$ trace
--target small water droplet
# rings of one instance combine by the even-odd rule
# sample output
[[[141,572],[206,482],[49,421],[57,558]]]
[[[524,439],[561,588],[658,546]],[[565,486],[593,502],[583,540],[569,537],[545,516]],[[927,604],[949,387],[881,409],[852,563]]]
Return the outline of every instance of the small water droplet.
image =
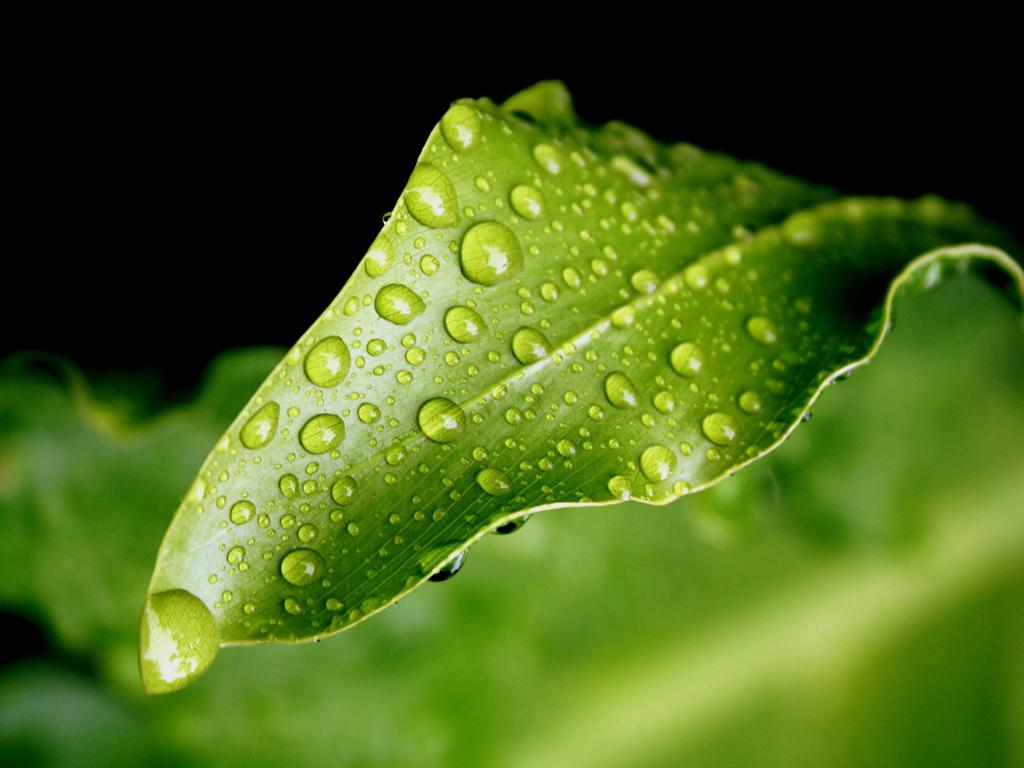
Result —
[[[483,490],[490,495],[494,496],[498,496],[506,494],[510,491],[510,485],[508,477],[503,471],[493,468],[486,468],[477,473],[476,477],[476,481]]]
[[[512,341],[513,354],[519,362],[525,365],[536,362],[548,356],[552,350],[552,345],[542,333],[529,327],[522,327],[514,335]]]
[[[360,421],[367,424],[373,423],[379,420],[381,414],[379,408],[375,405],[371,403],[361,403],[357,410],[357,414]]]
[[[466,278],[476,283],[489,286],[510,278],[522,269],[522,254],[519,241],[509,228],[495,220],[476,224],[467,230],[462,240],[460,254],[462,271]]]
[[[244,548],[240,546],[233,547],[227,552],[226,559],[229,564],[237,565],[244,560],[245,552]]]
[[[406,325],[425,310],[425,305],[421,297],[405,285],[394,283],[383,287],[378,291],[374,303],[375,309],[379,316],[388,321],[398,325]]]
[[[670,477],[676,466],[676,454],[666,446],[660,445],[652,445],[644,450],[641,456],[640,463],[641,469],[647,479],[652,482],[664,481]]]
[[[256,449],[265,445],[274,437],[276,433],[280,409],[276,402],[272,401],[267,403],[258,410],[249,418],[241,429],[239,434],[240,440],[245,447],[251,449]]]
[[[347,475],[340,478],[334,482],[331,488],[331,494],[334,501],[340,505],[345,506],[352,503],[357,487],[357,481],[352,477]]]
[[[635,309],[629,305],[625,305],[614,310],[611,315],[611,322],[613,326],[624,329],[629,327],[635,322],[636,316]]]
[[[545,216],[545,201],[541,192],[532,186],[524,185],[518,185],[511,190],[510,199],[513,210],[521,217],[530,221],[537,221]]]
[[[300,443],[305,450],[312,454],[323,454],[337,447],[343,439],[345,434],[345,425],[339,416],[332,414],[320,414],[307,421],[300,431],[299,438]]]
[[[544,300],[550,303],[555,301],[558,299],[559,293],[557,286],[551,282],[546,282],[541,285],[540,290],[541,295]]]
[[[464,411],[458,404],[446,398],[434,398],[424,403],[418,411],[418,422],[422,431],[430,440],[440,443],[448,443],[454,441],[464,428],[466,419]]]
[[[458,224],[458,205],[454,188],[450,180],[441,170],[429,163],[420,163],[413,171],[403,197],[410,214],[420,223],[432,228],[445,227],[453,227]]]
[[[762,399],[758,393],[751,390],[742,393],[739,398],[739,406],[745,412],[751,414],[760,412],[763,407]]]
[[[762,316],[754,316],[749,319],[746,324],[746,328],[751,337],[757,342],[764,346],[775,346],[778,342],[778,330],[772,321],[766,317]]]
[[[446,112],[441,121],[441,131],[446,142],[456,151],[469,151],[475,146],[480,135],[481,125],[481,120],[476,110],[464,104],[455,104]]]
[[[707,286],[709,279],[708,271],[705,265],[700,263],[696,263],[691,265],[684,270],[684,281],[689,288],[695,291],[703,289]]]
[[[328,336],[316,343],[307,354],[304,361],[304,370],[308,379],[314,384],[321,387],[334,387],[340,384],[350,369],[350,352],[344,341],[339,336]]]
[[[322,556],[314,550],[305,548],[292,550],[282,560],[280,566],[281,574],[287,582],[296,586],[305,586],[315,581],[322,575],[325,565]]]
[[[374,278],[383,275],[390,267],[394,260],[394,254],[391,242],[381,233],[376,238],[365,256],[363,261],[364,269],[369,277]]]
[[[230,513],[230,518],[231,522],[237,525],[241,525],[252,519],[255,514],[255,507],[253,503],[249,501],[243,500],[235,503],[232,507]]]
[[[298,529],[297,534],[298,538],[304,543],[309,543],[317,536],[318,530],[314,525],[308,523],[303,525]]]
[[[286,612],[292,615],[297,615],[302,613],[302,604],[294,597],[291,596],[284,599],[283,603],[283,607]]]
[[[559,175],[562,171],[564,164],[564,159],[560,151],[549,144],[542,143],[535,146],[532,151],[533,156],[538,165],[550,174],[555,175]]]
[[[609,402],[617,408],[635,408],[639,401],[639,395],[634,384],[624,373],[615,371],[607,376],[604,383],[605,394]]]
[[[421,270],[424,274],[429,276],[434,274],[438,271],[440,264],[436,257],[428,254],[421,257],[419,264]]]
[[[653,403],[656,409],[663,414],[669,414],[674,410],[676,403],[673,393],[667,390],[662,390],[655,395]]]
[[[630,279],[631,284],[635,290],[642,294],[648,294],[652,293],[657,289],[659,281],[657,274],[650,270],[643,269],[634,272]]]
[[[446,330],[451,338],[461,343],[470,343],[477,340],[486,327],[482,318],[474,309],[466,306],[457,305],[448,309],[445,314],[444,321]]]
[[[676,373],[683,377],[692,378],[698,375],[702,368],[704,363],[703,353],[695,344],[686,342],[678,345],[672,350],[670,357],[671,366]]]
[[[702,423],[702,429],[706,437],[715,444],[723,446],[729,445],[735,441],[738,432],[736,423],[732,416],[718,411],[705,417]]]

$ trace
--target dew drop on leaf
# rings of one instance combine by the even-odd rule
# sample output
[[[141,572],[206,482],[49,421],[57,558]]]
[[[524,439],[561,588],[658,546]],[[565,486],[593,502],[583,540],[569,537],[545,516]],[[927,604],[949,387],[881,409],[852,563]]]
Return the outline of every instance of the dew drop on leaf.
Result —
[[[705,417],[702,422],[702,429],[706,437],[712,442],[718,445],[725,446],[734,442],[738,433],[737,426],[732,416],[721,412],[715,412]]]
[[[471,343],[479,338],[485,327],[482,317],[470,307],[458,305],[448,309],[445,314],[444,321],[446,330],[451,338],[461,343]]]
[[[241,525],[252,519],[255,514],[255,507],[253,503],[246,500],[235,502],[230,511],[230,518],[231,522],[237,525]]]
[[[296,586],[302,586],[307,585],[320,578],[325,566],[322,556],[313,549],[302,548],[291,551],[282,559],[280,566],[281,575],[289,583]]]
[[[480,471],[476,476],[476,481],[483,490],[490,495],[495,496],[503,495],[508,493],[510,489],[510,484],[507,475],[501,470],[494,468],[487,468]]]
[[[464,104],[455,104],[446,112],[441,121],[441,131],[445,140],[454,151],[468,151],[474,147],[479,139],[481,127],[481,121],[477,111]]]
[[[749,318],[746,324],[746,328],[751,337],[757,342],[764,346],[773,346],[777,344],[779,339],[777,328],[771,320],[763,316],[756,316]]]
[[[634,384],[624,373],[616,371],[608,375],[604,382],[604,388],[607,399],[614,406],[618,408],[629,408],[636,407],[639,402],[639,395]]]
[[[662,481],[668,479],[676,467],[676,454],[670,449],[662,445],[654,445],[645,449],[641,455],[640,463],[641,469],[647,479],[652,482]]]
[[[240,440],[245,447],[251,449],[256,449],[265,445],[274,437],[276,433],[280,409],[276,402],[272,401],[267,403],[248,419],[240,431]]]
[[[418,411],[418,422],[422,431],[430,440],[440,443],[448,443],[454,441],[464,428],[466,419],[465,414],[460,406],[447,398],[434,398],[424,403]]]
[[[536,144],[532,151],[534,159],[540,167],[552,175],[559,175],[562,171],[564,164],[564,159],[560,151],[551,145],[546,143]]]
[[[698,375],[704,364],[703,352],[694,344],[687,342],[677,345],[672,351],[670,357],[671,366],[676,373],[687,378],[692,378]]]
[[[461,268],[466,278],[481,285],[490,286],[513,277],[522,269],[522,253],[518,240],[509,228],[499,222],[489,221],[476,224],[468,229],[463,237],[460,250]]]
[[[458,222],[459,218],[457,210],[458,205],[454,188],[450,180],[440,169],[429,163],[421,163],[413,170],[403,197],[410,214],[420,223],[431,228],[454,227]]]
[[[304,370],[308,379],[314,384],[321,387],[335,387],[344,379],[350,368],[350,352],[344,341],[339,336],[328,336],[315,344],[306,355],[304,362]]]
[[[345,436],[345,424],[339,416],[332,414],[320,414],[307,421],[300,430],[299,441],[303,448],[311,454],[323,454],[337,447]]]
[[[548,356],[552,350],[552,345],[542,333],[532,328],[525,327],[519,329],[513,337],[512,342],[513,353],[517,360],[524,365],[536,362]]]
[[[374,302],[375,310],[381,318],[398,325],[406,325],[425,310],[425,305],[421,297],[405,285],[394,283],[382,287],[377,293]]]
[[[524,219],[531,221],[537,221],[545,216],[545,201],[541,192],[534,187],[527,185],[518,185],[513,188],[510,194],[510,200],[513,210]]]

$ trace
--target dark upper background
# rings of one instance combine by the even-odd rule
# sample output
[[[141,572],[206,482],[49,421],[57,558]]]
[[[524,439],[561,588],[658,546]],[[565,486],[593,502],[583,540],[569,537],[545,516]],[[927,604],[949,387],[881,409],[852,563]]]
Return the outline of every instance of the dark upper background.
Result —
[[[913,195],[932,192],[967,201],[1022,235],[1019,186],[1023,177],[1017,111],[1020,100],[1019,64],[1004,48],[969,50],[936,44],[925,53],[891,60],[868,42],[854,51],[822,48],[786,58],[769,48],[743,60],[740,48],[697,53],[681,46],[654,77],[643,77],[648,59],[588,55],[572,66],[543,65],[502,73],[489,66],[441,66],[428,55],[403,59],[390,76],[371,53],[357,63],[271,52],[259,58],[199,59],[186,47],[148,56],[144,44],[132,52],[90,52],[23,63],[14,78],[23,86],[8,98],[7,128],[13,130],[15,201],[5,261],[20,267],[5,287],[3,352],[36,347],[66,355],[87,370],[152,368],[176,397],[193,388],[211,357],[232,345],[293,343],[337,292],[392,208],[431,127],[455,98],[488,96],[498,101],[539,79],[559,77],[568,84],[581,117],[593,123],[622,118],[667,141],[682,140],[747,158],[854,193]],[[270,299],[255,311],[253,296],[263,293]]]

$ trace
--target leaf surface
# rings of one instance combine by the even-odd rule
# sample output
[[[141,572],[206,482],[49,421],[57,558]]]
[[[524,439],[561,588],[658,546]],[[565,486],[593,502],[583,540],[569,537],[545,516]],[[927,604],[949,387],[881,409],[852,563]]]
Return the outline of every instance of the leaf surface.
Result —
[[[209,666],[219,645],[314,639],[351,627],[450,565],[478,537],[541,509],[636,500],[659,504],[710,486],[773,449],[795,428],[825,385],[871,358],[888,330],[895,296],[934,286],[949,274],[974,268],[993,278],[1019,306],[1024,283],[1019,266],[999,248],[1008,238],[961,206],[939,200],[837,199],[832,191],[683,144],[665,146],[623,123],[591,128],[575,119],[567,94],[556,84],[540,84],[498,107],[485,100],[457,102],[435,128],[390,219],[341,293],[284,358],[211,452],[184,499],[161,547],[142,621],[140,663],[146,688],[156,693],[185,686]]]

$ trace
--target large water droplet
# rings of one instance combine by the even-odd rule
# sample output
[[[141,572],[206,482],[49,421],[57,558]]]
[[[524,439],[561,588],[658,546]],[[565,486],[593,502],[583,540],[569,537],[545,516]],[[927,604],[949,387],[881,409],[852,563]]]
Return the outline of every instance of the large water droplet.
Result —
[[[622,372],[613,372],[606,377],[604,384],[605,394],[610,403],[619,408],[633,408],[639,403],[639,395],[633,382]]]
[[[653,445],[643,451],[640,461],[641,469],[648,480],[652,482],[664,481],[670,477],[676,466],[676,454],[670,449],[662,445]]]
[[[320,454],[325,453],[337,447],[343,439],[345,434],[345,425],[339,416],[332,414],[320,414],[307,421],[300,431],[299,440],[303,448],[311,454]]]
[[[779,338],[777,328],[771,320],[763,316],[754,316],[749,319],[746,324],[746,328],[751,337],[760,344],[766,346],[773,346],[777,344]]]
[[[512,347],[513,353],[517,360],[524,365],[533,363],[548,356],[552,350],[552,345],[542,333],[529,327],[519,329],[514,335],[512,341]]]
[[[369,424],[373,423],[379,420],[380,416],[380,411],[378,407],[371,403],[363,403],[358,406],[357,413],[359,419],[362,423]]]
[[[406,325],[425,310],[425,305],[421,297],[405,285],[401,284],[390,284],[381,288],[376,295],[374,306],[379,316],[388,321],[398,325]]]
[[[325,567],[323,557],[315,550],[302,548],[291,551],[282,559],[280,566],[281,574],[288,583],[298,586],[307,585],[321,577]]]
[[[688,378],[696,377],[704,365],[704,359],[701,351],[694,343],[681,343],[672,350],[670,360],[673,370],[681,376]]]
[[[409,181],[403,196],[410,213],[420,223],[433,228],[455,226],[458,222],[457,202],[455,190],[447,176],[440,170],[428,162],[417,165]]]
[[[240,431],[240,440],[245,447],[251,449],[256,449],[266,445],[276,434],[280,408],[276,402],[271,401],[267,403],[248,419]]]
[[[369,277],[374,278],[384,274],[394,261],[394,254],[391,242],[381,233],[374,241],[364,259],[364,269]]]
[[[466,417],[461,407],[451,400],[444,398],[434,398],[423,404],[418,413],[418,422],[421,429],[428,438],[439,443],[446,443],[454,441],[465,426]]]
[[[513,209],[519,216],[530,221],[537,221],[545,216],[545,201],[541,192],[534,187],[526,185],[518,185],[511,190],[510,201]]]
[[[520,245],[516,237],[509,228],[499,222],[489,221],[474,225],[466,231],[461,244],[461,267],[464,274],[469,280],[484,285],[490,286],[514,276],[522,267],[522,255]]]
[[[452,339],[461,343],[469,343],[477,340],[486,327],[482,318],[476,311],[469,307],[459,305],[448,308],[444,318],[445,328]]]
[[[219,648],[219,632],[214,618],[202,601],[188,591],[177,589],[150,595],[147,599],[141,623],[140,654],[140,671],[143,684],[148,693],[165,693],[185,687],[203,673],[213,661]]]
[[[738,432],[736,423],[732,416],[718,411],[705,417],[702,423],[702,429],[707,438],[715,444],[724,446],[733,443],[737,436]]]
[[[325,387],[334,387],[341,383],[349,371],[350,365],[350,352],[344,341],[339,336],[328,336],[316,343],[306,355],[304,363],[304,371],[311,382],[318,386]]]
[[[635,290],[642,294],[648,294],[652,293],[657,289],[659,280],[657,274],[650,270],[642,269],[634,273],[630,279],[631,284]]]
[[[533,157],[539,166],[552,175],[557,175],[561,173],[564,165],[564,159],[560,151],[549,144],[542,143],[535,146],[532,151]]]
[[[488,494],[494,496],[498,496],[506,494],[510,491],[510,485],[508,477],[503,471],[493,468],[487,468],[480,471],[476,476],[476,480],[479,486]]]
[[[481,124],[480,118],[475,109],[463,104],[455,104],[446,112],[441,121],[441,131],[447,143],[456,151],[467,151],[473,148],[477,142],[480,134]]]

